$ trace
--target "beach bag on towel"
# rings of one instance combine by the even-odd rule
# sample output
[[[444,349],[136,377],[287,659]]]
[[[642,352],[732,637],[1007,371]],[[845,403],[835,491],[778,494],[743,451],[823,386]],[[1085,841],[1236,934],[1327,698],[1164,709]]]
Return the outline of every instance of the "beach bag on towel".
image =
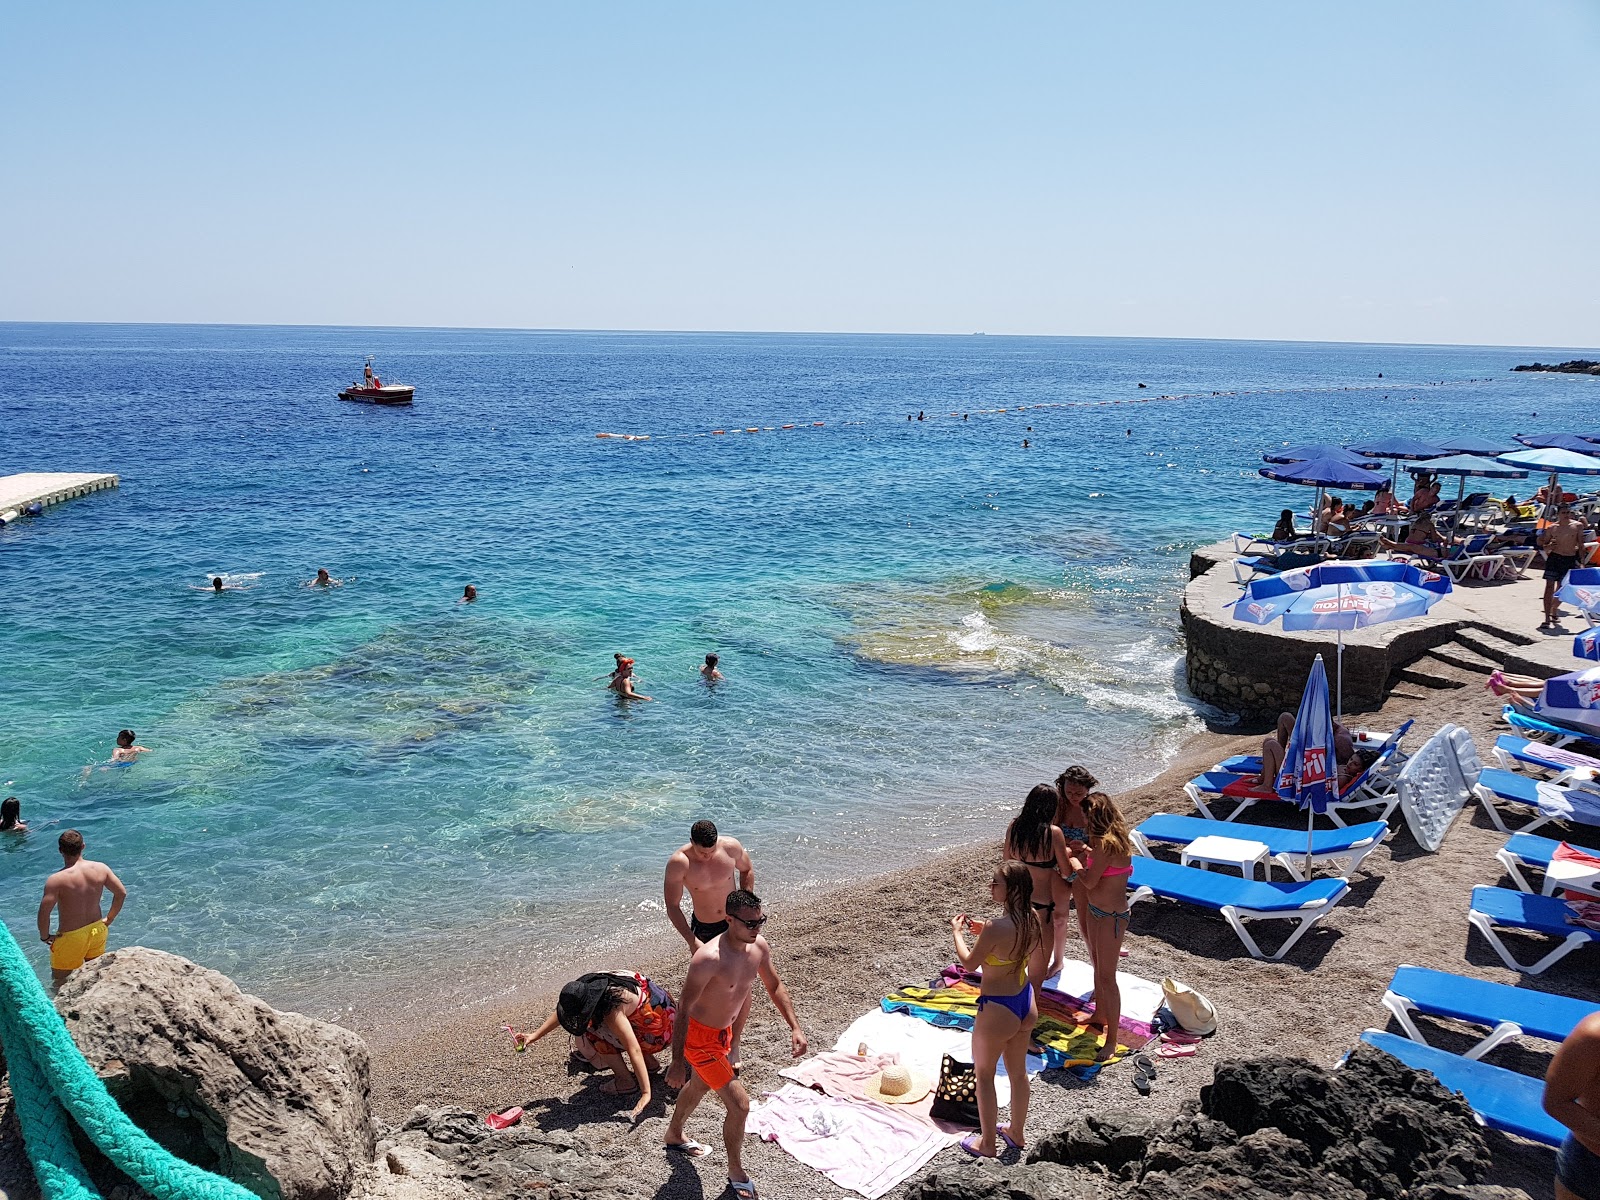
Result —
[[[976,1128],[980,1125],[977,1104],[975,1070],[973,1064],[958,1061],[947,1054],[942,1057],[939,1078],[930,1112],[934,1119],[969,1128]]]
[[[1170,977],[1165,977],[1161,983],[1166,1005],[1182,1029],[1189,1033],[1208,1035],[1216,1031],[1218,1022],[1215,1008],[1207,998],[1187,985]]]

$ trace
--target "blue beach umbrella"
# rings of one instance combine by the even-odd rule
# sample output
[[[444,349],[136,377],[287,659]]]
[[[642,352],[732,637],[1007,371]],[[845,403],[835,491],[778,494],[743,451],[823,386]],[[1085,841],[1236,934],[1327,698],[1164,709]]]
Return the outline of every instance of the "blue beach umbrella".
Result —
[[[1413,460],[1445,457],[1446,451],[1436,445],[1405,436],[1389,436],[1346,447],[1352,452],[1365,457],[1393,459],[1395,464],[1392,473],[1392,486],[1397,482],[1399,461],[1404,460]]]
[[[1315,458],[1279,466],[1271,466],[1258,469],[1260,476],[1277,481],[1318,487],[1319,491],[1313,513],[1321,513],[1322,488],[1333,487],[1362,490],[1378,490],[1382,485],[1381,475],[1372,470],[1378,464],[1353,456],[1346,456],[1355,459],[1354,464],[1331,458]]]
[[[1545,512],[1546,518],[1555,505],[1555,499],[1558,495],[1558,477],[1563,474],[1600,475],[1600,457],[1557,447],[1520,450],[1498,455],[1497,461],[1550,475]],[[1590,446],[1594,450],[1600,451],[1600,446]]]
[[[1442,449],[1452,454],[1479,455],[1495,456],[1509,448],[1509,442],[1505,440],[1484,439],[1469,435],[1458,435],[1439,439],[1437,443]]]
[[[1574,637],[1573,652],[1575,656],[1591,660],[1600,661],[1600,626],[1586,630]]]
[[[1554,717],[1562,723],[1600,732],[1600,668],[1588,668],[1547,679],[1534,707],[1536,712]]]
[[[1335,629],[1338,640],[1338,710],[1342,716],[1342,631],[1421,616],[1453,589],[1449,577],[1405,562],[1371,561],[1362,563],[1324,563],[1252,581],[1233,605],[1233,619],[1263,626],[1281,620],[1285,631]]]
[[[1521,434],[1514,436],[1516,441],[1527,447],[1539,449],[1559,449],[1581,454],[1592,454],[1600,452],[1600,447],[1584,436],[1570,433],[1553,433],[1551,434]]]
[[[1292,463],[1321,460],[1329,460],[1372,469],[1378,465],[1366,460],[1362,455],[1353,453],[1339,446],[1330,444],[1307,444],[1280,449],[1272,449],[1263,453],[1263,460],[1270,463]]]
[[[1308,836],[1306,874],[1310,878],[1314,819],[1338,794],[1338,769],[1334,749],[1334,721],[1329,708],[1327,683],[1322,656],[1318,654],[1314,660],[1296,717],[1293,732],[1275,788],[1280,797],[1295,803],[1307,812]]]

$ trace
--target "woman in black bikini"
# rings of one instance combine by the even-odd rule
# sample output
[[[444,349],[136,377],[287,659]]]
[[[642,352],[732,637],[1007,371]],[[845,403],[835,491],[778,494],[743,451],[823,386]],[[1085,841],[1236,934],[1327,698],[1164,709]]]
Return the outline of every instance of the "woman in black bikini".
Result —
[[[1054,973],[1051,969],[1053,948],[1056,943],[1056,926],[1066,922],[1066,908],[1054,899],[1053,886],[1061,881],[1060,871],[1068,864],[1068,850],[1060,829],[1052,823],[1057,810],[1059,797],[1056,788],[1048,784],[1040,784],[1033,787],[1026,798],[1021,812],[1009,825],[1005,841],[1005,858],[1020,862],[1028,868],[1033,884],[1031,907],[1040,929],[1040,936],[1028,962],[1029,977],[1041,984]]]
[[[1070,853],[1086,852],[1086,830],[1088,825],[1086,798],[1099,784],[1094,776],[1082,765],[1072,765],[1062,772],[1055,782],[1059,798],[1055,818]],[[1070,925],[1070,908],[1075,908],[1079,915],[1079,935],[1084,938],[1083,919],[1084,903],[1070,867],[1063,866],[1053,883],[1051,897],[1056,904],[1059,920],[1053,945],[1050,972],[1052,976],[1060,969]]]

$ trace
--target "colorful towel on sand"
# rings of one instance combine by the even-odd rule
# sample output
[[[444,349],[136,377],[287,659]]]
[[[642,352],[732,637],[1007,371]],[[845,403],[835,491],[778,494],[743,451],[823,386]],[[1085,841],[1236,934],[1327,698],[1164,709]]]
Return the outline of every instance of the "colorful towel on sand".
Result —
[[[1055,1016],[1064,1022],[1078,1020],[1082,1014],[1091,1014],[1096,1010],[1092,1000],[1092,967],[1086,962],[1066,958],[1056,975],[1035,989],[1041,1013]],[[1117,975],[1122,1001],[1122,1014],[1119,1020],[1123,1032],[1122,1041],[1128,1045],[1139,1045],[1157,1032],[1152,1027],[1155,1013],[1165,1001],[1160,986],[1148,980],[1119,971]],[[970,971],[951,963],[929,987],[940,988],[955,982],[978,984],[981,980],[981,971]]]
[[[1074,999],[1048,989],[1036,989],[1038,1016],[1033,1041],[1042,1051],[1047,1066],[1056,1069],[1092,1063],[1100,1047],[1099,1034],[1085,1023],[1092,1012]],[[944,1028],[972,1029],[975,1020],[979,990],[977,984],[957,979],[939,987],[902,987],[881,1001],[884,1011],[905,1013]],[[1126,1030],[1122,1030],[1115,1058],[1127,1053],[1130,1039]]]

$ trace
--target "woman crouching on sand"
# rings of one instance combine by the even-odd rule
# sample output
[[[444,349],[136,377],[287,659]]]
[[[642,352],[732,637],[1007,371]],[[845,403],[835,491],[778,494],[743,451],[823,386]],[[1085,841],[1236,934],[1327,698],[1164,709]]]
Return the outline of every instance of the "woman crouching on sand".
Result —
[[[1004,909],[1004,915],[987,921],[975,921],[964,913],[951,919],[957,961],[967,970],[983,970],[972,1040],[980,1133],[969,1135],[959,1143],[967,1153],[976,1157],[996,1157],[998,1136],[1014,1149],[1025,1148],[1025,1126],[1030,1094],[1025,1061],[1037,1015],[1033,986],[1028,980],[1028,963],[1042,939],[1031,906],[1034,891],[1030,869],[1019,861],[1007,861],[996,867],[991,884],[991,898]],[[997,1064],[1003,1057],[1011,1085],[1010,1122],[1006,1128],[998,1128],[998,1106],[995,1079]],[[974,933],[978,940],[969,949],[966,936]]]
[[[614,1077],[607,1090],[616,1095],[640,1094],[628,1117],[636,1121],[652,1100],[650,1076],[662,1070],[656,1056],[671,1047],[677,1006],[668,991],[637,972],[587,973],[562,988],[556,1010],[532,1035],[511,1031],[516,1049],[521,1052],[559,1026],[574,1037],[574,1055],[597,1068],[611,1070]]]
[[[1056,928],[1068,921],[1067,903],[1054,898],[1053,888],[1069,870],[1067,846],[1061,829],[1053,823],[1059,801],[1057,789],[1048,783],[1034,786],[1026,797],[1021,813],[1009,824],[1005,844],[1005,859],[1021,862],[1030,871],[1032,887],[1031,909],[1040,926],[1041,940],[1028,962],[1029,979],[1041,984],[1059,970],[1059,964],[1052,956],[1058,943]],[[1058,941],[1066,940],[1064,931]]]
[[[1092,792],[1086,799],[1089,850],[1082,856],[1072,855],[1071,866],[1076,871],[1078,885],[1084,889],[1085,905],[1080,915],[1093,972],[1095,1014],[1087,1024],[1104,1030],[1103,1043],[1095,1061],[1107,1061],[1116,1053],[1121,1003],[1117,974],[1121,948],[1131,914],[1127,896],[1131,865],[1131,839],[1125,820],[1114,802],[1103,792]]]

